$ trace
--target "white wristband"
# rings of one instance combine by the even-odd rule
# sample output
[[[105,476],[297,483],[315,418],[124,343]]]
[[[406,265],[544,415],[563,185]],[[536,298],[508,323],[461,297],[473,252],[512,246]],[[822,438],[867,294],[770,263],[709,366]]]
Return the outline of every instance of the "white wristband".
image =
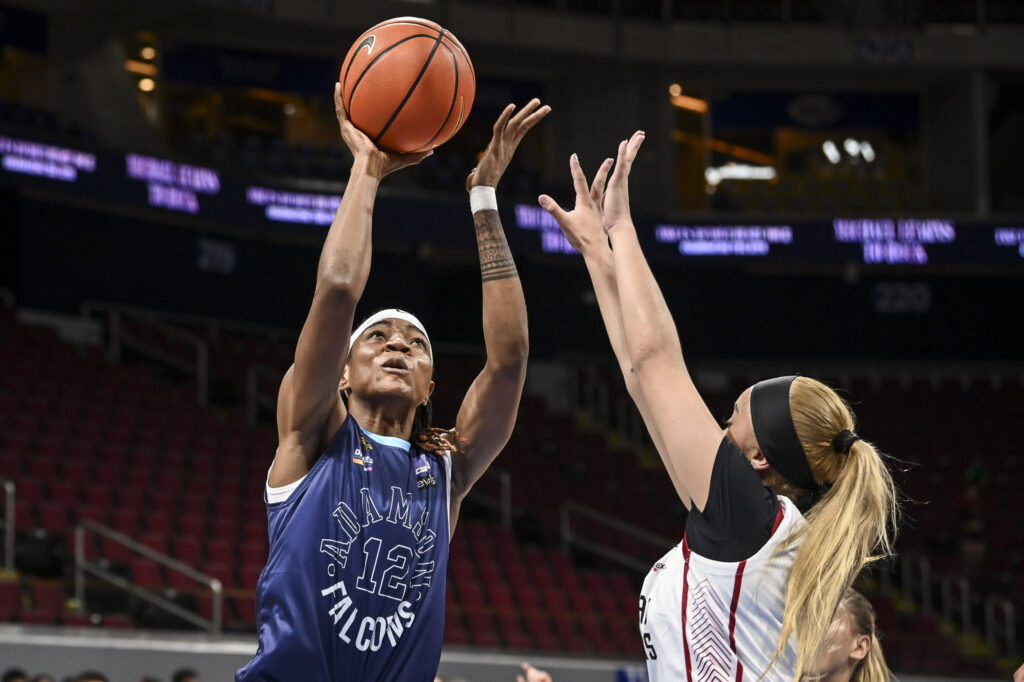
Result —
[[[497,210],[496,192],[494,187],[478,185],[471,188],[470,193],[470,197],[471,213],[475,213],[482,210]]]

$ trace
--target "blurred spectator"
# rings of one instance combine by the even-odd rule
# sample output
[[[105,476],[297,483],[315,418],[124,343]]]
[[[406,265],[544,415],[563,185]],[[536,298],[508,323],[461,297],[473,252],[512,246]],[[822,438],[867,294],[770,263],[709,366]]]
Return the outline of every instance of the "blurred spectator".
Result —
[[[545,671],[537,669],[524,661],[521,665],[525,675],[517,675],[517,682],[552,682],[551,676]]]
[[[51,675],[44,673],[40,673],[33,676],[30,682],[56,682],[55,678]]]
[[[93,670],[88,670],[80,673],[74,682],[109,682],[108,678],[101,673]]]
[[[199,675],[195,670],[187,668],[181,668],[174,672],[172,676],[172,682],[199,682]]]
[[[16,668],[10,668],[4,672],[2,678],[0,678],[0,682],[27,682],[27,674],[24,670]]]

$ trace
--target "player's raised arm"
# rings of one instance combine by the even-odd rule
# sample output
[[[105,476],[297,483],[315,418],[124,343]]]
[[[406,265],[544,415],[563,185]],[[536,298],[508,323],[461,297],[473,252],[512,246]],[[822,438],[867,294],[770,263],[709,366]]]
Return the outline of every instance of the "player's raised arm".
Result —
[[[674,478],[678,477],[694,505],[703,510],[707,499],[713,465],[723,432],[698,393],[685,364],[675,323],[641,249],[629,210],[628,179],[633,161],[644,139],[641,131],[619,145],[615,169],[609,181],[604,206],[604,227],[610,238],[624,330],[631,366],[647,404],[649,416],[663,441],[661,451]]]
[[[338,389],[347,353],[355,308],[363,292],[370,270],[372,213],[379,184],[383,177],[400,168],[417,163],[431,153],[403,155],[383,153],[360,131],[349,122],[340,98],[340,86],[336,83],[334,98],[342,138],[353,157],[353,166],[343,197],[324,243],[318,266],[313,300],[298,340],[294,363],[286,373],[279,391],[277,418],[280,444],[268,482],[273,487],[286,485],[306,475],[332,433],[344,419],[346,413]]]
[[[506,444],[512,432],[525,379],[529,344],[526,307],[522,287],[503,229],[497,208],[495,189],[524,135],[551,111],[534,98],[513,116],[515,107],[510,103],[494,125],[493,136],[477,166],[466,181],[470,196],[481,268],[483,309],[483,330],[487,363],[467,392],[457,416],[456,429],[466,442],[463,452],[453,459],[453,510],[457,512],[458,503]]]
[[[612,253],[603,225],[603,209],[605,186],[614,161],[610,158],[605,160],[596,173],[592,185],[588,183],[577,156],[573,154],[570,160],[570,170],[576,194],[575,206],[571,211],[564,211],[550,196],[541,195],[538,202],[556,220],[570,244],[581,253],[591,279],[602,317],[610,342],[629,394],[636,404],[657,451],[661,455],[677,493],[688,507],[690,498],[682,479],[673,468],[669,459],[664,456],[662,440],[636,376],[631,370],[632,366],[626,341]]]

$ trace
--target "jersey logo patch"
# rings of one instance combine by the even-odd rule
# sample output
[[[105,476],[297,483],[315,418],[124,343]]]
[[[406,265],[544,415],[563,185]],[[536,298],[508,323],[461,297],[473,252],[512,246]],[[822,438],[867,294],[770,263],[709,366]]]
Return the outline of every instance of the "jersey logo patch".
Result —
[[[364,454],[360,448],[356,448],[352,457],[352,462],[362,466],[365,471],[372,471],[374,462],[373,458],[368,455],[370,454]]]
[[[662,562],[657,562],[652,568],[652,572],[656,572],[665,568],[665,564]]]
[[[431,470],[430,464],[425,455],[421,454],[414,462],[417,489],[422,490],[428,488],[437,488],[437,480]]]

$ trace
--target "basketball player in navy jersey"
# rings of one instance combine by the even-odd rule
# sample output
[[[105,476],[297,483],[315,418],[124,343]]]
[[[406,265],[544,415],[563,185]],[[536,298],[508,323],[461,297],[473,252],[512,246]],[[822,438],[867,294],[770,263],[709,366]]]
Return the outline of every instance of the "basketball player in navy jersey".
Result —
[[[485,366],[466,393],[452,431],[428,428],[434,354],[425,327],[415,316],[400,310],[380,311],[352,331],[354,312],[368,277],[371,258],[371,215],[380,180],[393,171],[417,163],[430,153],[402,156],[382,152],[347,120],[336,85],[335,102],[342,138],[354,156],[350,179],[321,253],[313,301],[297,344],[294,363],[282,379],[276,412],[280,444],[266,480],[271,553],[257,587],[259,651],[235,677],[238,682],[349,682],[374,680],[433,681],[442,648],[448,549],[461,501],[510,438],[524,382],[528,349],[526,309],[521,285],[499,220],[494,190],[524,134],[551,110],[534,99],[515,115],[510,104],[495,123],[493,137],[468,182],[482,272]],[[407,273],[393,273],[415,287],[418,283]]]
[[[741,393],[723,430],[710,413],[689,374],[673,318],[642,251],[629,209],[628,175],[645,136],[641,131],[620,144],[614,172],[606,183],[613,159],[606,159],[589,185],[575,154],[569,162],[577,198],[573,211],[565,211],[546,195],[539,202],[557,221],[570,243],[583,255],[620,370],[678,494],[689,511],[683,540],[654,564],[643,585],[639,603],[639,623],[651,682],[686,680],[797,680],[814,666],[822,652],[827,628],[843,593],[866,563],[891,553],[891,535],[899,510],[892,478],[875,448],[854,432],[854,414],[832,389],[807,377],[785,376],[760,382]],[[742,317],[742,307],[735,301],[722,301],[722,314]]]

